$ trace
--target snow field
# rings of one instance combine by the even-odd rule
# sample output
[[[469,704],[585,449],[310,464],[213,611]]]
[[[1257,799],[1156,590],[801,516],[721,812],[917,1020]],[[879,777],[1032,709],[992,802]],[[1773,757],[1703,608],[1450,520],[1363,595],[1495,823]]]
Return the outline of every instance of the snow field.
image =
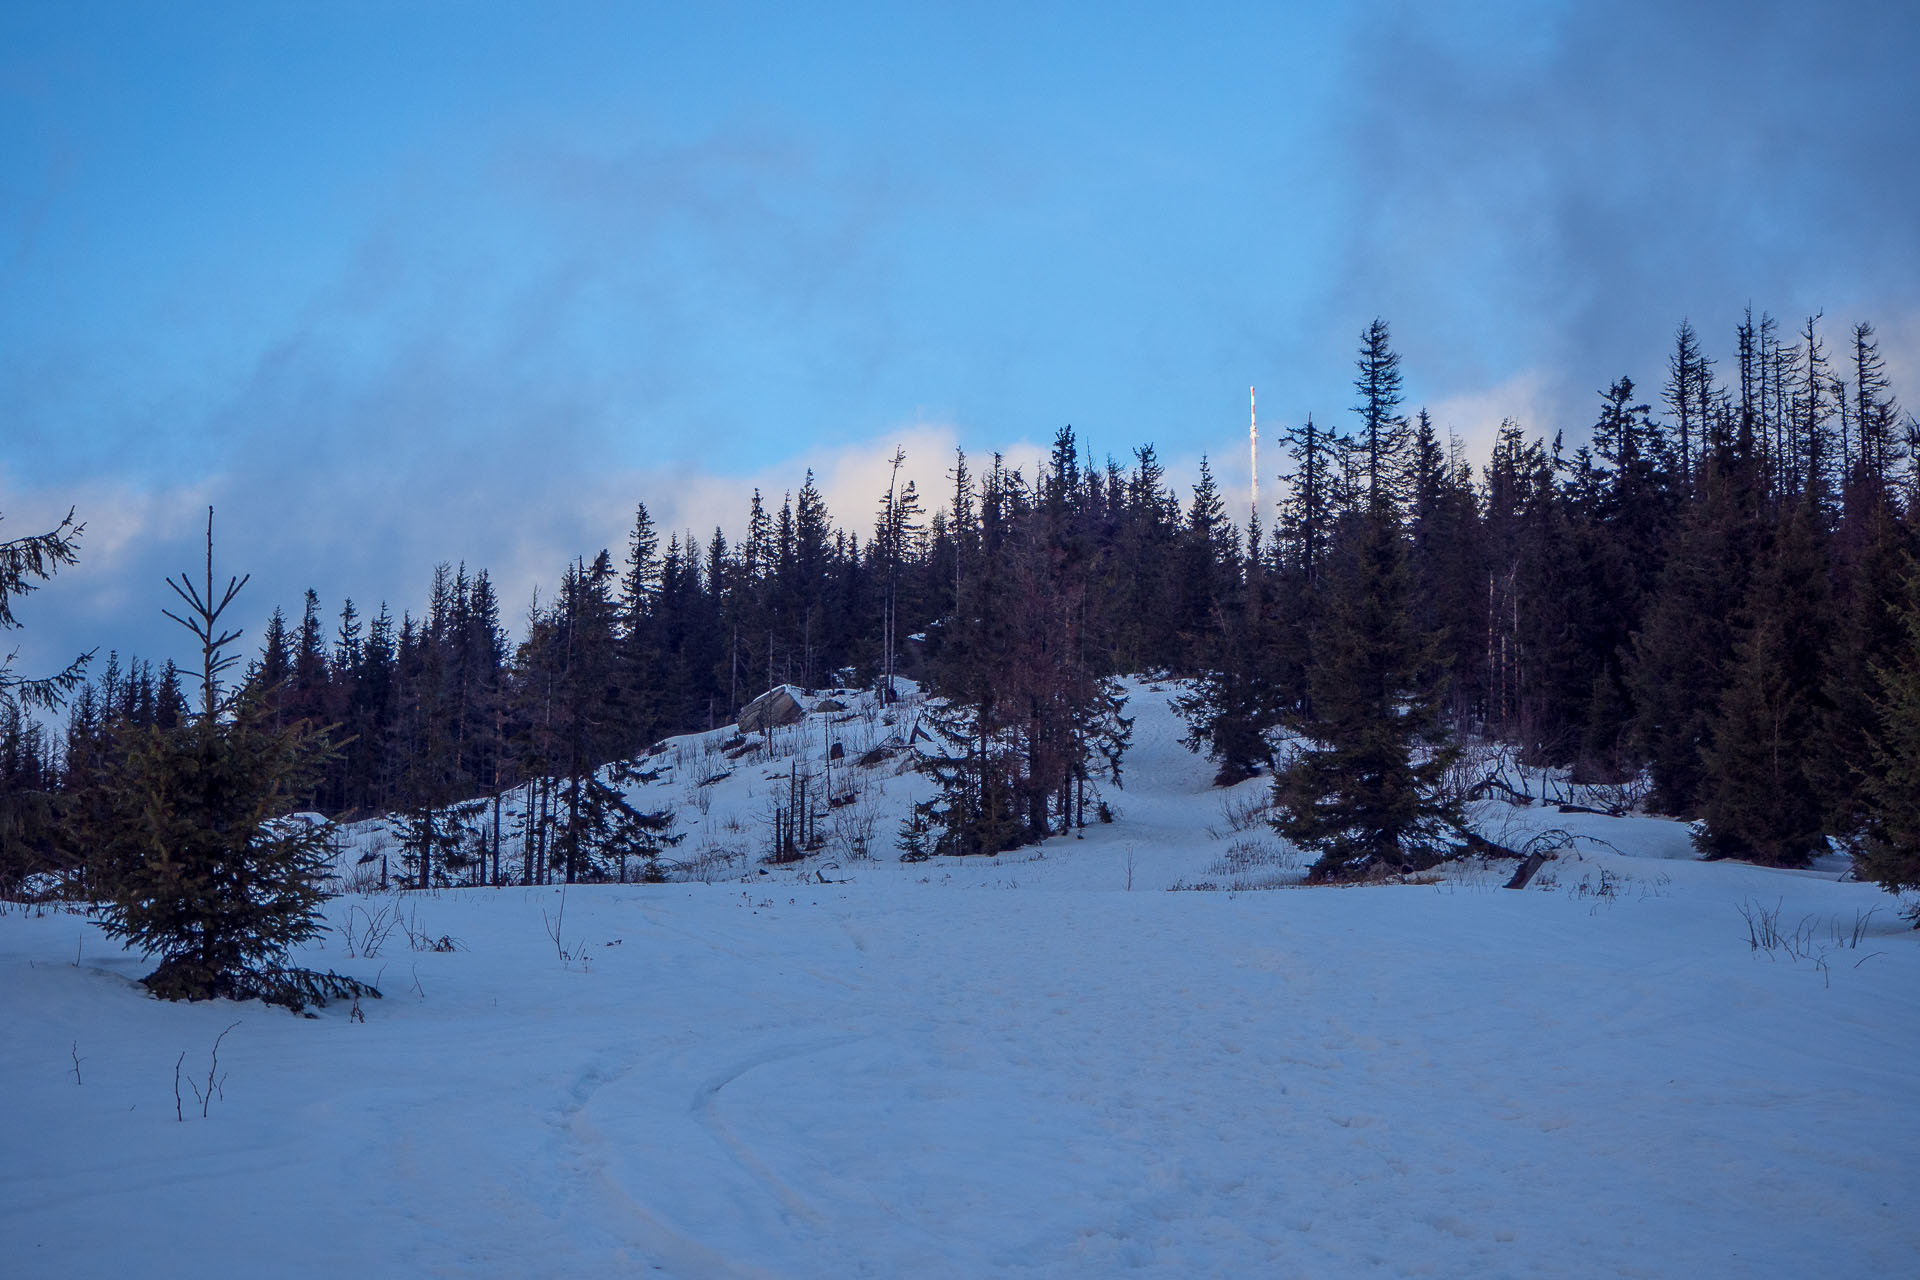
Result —
[[[724,883],[452,891],[406,897],[418,930],[462,949],[414,952],[396,931],[377,955],[348,957],[337,932],[303,960],[380,982],[387,999],[302,1020],[256,1005],[161,1005],[133,983],[148,968],[75,915],[0,915],[0,1221],[9,1275],[979,1276],[983,1275],[1908,1276],[1920,1258],[1920,1121],[1909,1070],[1920,1046],[1920,949],[1879,890],[1822,876],[1689,861],[1677,824],[1516,810],[1506,818],[1606,839],[1548,866],[1544,889],[1500,890],[1510,864],[1461,869],[1437,885],[1260,892],[1164,892],[1170,884],[1229,881],[1218,869],[1235,833],[1162,699],[1137,689],[1135,742],[1115,824],[996,859],[909,865],[828,858]],[[1812,924],[1819,955],[1753,952],[1737,907],[1751,901]],[[713,786],[714,830],[761,800],[772,760]],[[204,1080],[213,1038],[238,1019],[219,1049],[225,1084],[202,1117],[190,1091],[175,1121],[174,1064]],[[352,895],[330,904],[335,921],[386,902]],[[1857,948],[1833,936],[1873,910]],[[887,781],[890,813],[920,780]]]

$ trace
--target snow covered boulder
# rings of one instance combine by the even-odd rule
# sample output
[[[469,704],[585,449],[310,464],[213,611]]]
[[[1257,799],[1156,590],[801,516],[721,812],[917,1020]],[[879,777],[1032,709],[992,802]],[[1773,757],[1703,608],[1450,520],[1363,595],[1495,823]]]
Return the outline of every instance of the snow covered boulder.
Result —
[[[742,734],[749,734],[796,723],[804,717],[804,710],[791,687],[783,685],[770,690],[751,701],[741,712],[737,722],[738,731]]]

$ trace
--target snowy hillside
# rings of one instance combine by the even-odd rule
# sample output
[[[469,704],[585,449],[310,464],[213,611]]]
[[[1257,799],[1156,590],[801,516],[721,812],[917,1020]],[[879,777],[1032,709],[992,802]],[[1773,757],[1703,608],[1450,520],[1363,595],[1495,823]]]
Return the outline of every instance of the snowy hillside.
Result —
[[[1508,846],[1554,828],[1577,838],[1524,892],[1501,889],[1512,863],[1458,867],[1424,885],[1295,890],[1301,862],[1261,824],[1262,781],[1218,792],[1159,689],[1130,685],[1134,738],[1110,824],[993,859],[898,862],[893,833],[925,782],[908,768],[914,700],[882,711],[849,695],[755,747],[727,729],[668,742],[635,799],[680,814],[670,884],[344,894],[329,905],[336,930],[303,959],[378,983],[387,997],[301,1019],[259,1005],[162,1005],[133,983],[146,968],[77,916],[10,907],[0,922],[0,1085],[6,1098],[0,1208],[7,1275],[976,1276],[1235,1275],[1906,1276],[1920,1253],[1911,1195],[1920,1182],[1920,941],[1875,886],[1694,859],[1678,823],[1500,803],[1477,815]],[[803,769],[828,797],[818,852],[794,866],[762,867],[771,807]],[[372,884],[391,833],[373,823],[352,830],[342,878]]]

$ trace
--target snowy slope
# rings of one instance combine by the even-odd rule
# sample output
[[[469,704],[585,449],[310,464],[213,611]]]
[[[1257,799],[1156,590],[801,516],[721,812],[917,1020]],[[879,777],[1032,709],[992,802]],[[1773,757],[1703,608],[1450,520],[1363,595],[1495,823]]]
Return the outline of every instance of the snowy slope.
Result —
[[[1160,693],[1134,686],[1135,743],[1112,825],[991,860],[898,863],[891,831],[921,779],[868,769],[883,858],[857,862],[841,847],[764,875],[745,859],[765,842],[763,811],[796,759],[820,759],[836,733],[851,760],[896,729],[857,709],[780,731],[792,745],[703,787],[724,732],[670,743],[654,792],[686,807],[685,860],[706,847],[712,883],[454,891],[398,899],[415,935],[457,940],[453,952],[413,951],[399,929],[370,957],[336,932],[305,959],[380,982],[388,998],[303,1021],[256,1005],[162,1005],[132,982],[146,968],[71,914],[0,916],[0,1228],[7,1276],[237,1275],[732,1276],[1228,1275],[1909,1276],[1920,1258],[1920,1110],[1910,1076],[1920,1045],[1920,942],[1873,886],[1689,859],[1677,824],[1523,808],[1482,819],[1588,836],[1526,892],[1498,889],[1510,864],[1460,869],[1436,885],[1166,893],[1172,885],[1286,883],[1298,863],[1254,821],[1261,784],[1213,792]],[[225,1085],[203,1117],[188,1087],[176,1122],[173,1067],[205,1077],[213,1038],[235,1021],[218,1054]],[[1752,951],[1741,909],[1759,904],[1801,935],[1793,950]],[[394,896],[348,895],[331,909],[358,937]]]

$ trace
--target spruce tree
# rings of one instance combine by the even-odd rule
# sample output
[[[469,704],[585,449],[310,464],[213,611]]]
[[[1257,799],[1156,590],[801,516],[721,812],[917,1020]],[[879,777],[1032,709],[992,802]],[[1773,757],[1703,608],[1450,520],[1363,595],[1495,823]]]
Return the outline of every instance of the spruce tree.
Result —
[[[1409,441],[1408,424],[1397,412],[1403,397],[1399,355],[1390,348],[1390,333],[1385,321],[1376,317],[1362,334],[1355,386],[1360,401],[1353,408],[1362,420],[1356,446],[1360,451],[1364,484],[1363,498],[1367,505],[1392,505],[1401,486],[1405,452]]]
[[[1288,706],[1296,712],[1311,713],[1311,696],[1306,675],[1313,664],[1313,646],[1320,620],[1319,586],[1336,517],[1337,459],[1348,443],[1334,430],[1316,425],[1310,414],[1302,427],[1287,430],[1282,436],[1293,469],[1286,477],[1289,495],[1281,504],[1273,540],[1271,566],[1272,643],[1275,649],[1272,665]]]
[[[1287,677],[1278,640],[1273,594],[1275,578],[1262,556],[1260,530],[1256,524],[1248,533],[1245,570],[1236,589],[1214,611],[1214,626],[1203,635],[1197,659],[1198,667],[1187,692],[1174,698],[1174,708],[1189,725],[1185,746],[1208,755],[1219,766],[1213,781],[1218,786],[1233,786],[1270,765],[1274,749],[1269,734],[1280,725],[1290,707],[1289,692],[1294,684]]]
[[[398,768],[390,749],[398,716],[398,648],[393,619],[384,601],[369,627],[360,670],[356,673],[350,698],[347,724],[354,737],[349,747],[348,810],[375,811],[390,807],[397,793]]]
[[[1822,692],[1825,630],[1830,623],[1823,533],[1817,496],[1809,494],[1794,502],[1775,537],[1773,551],[1749,591],[1731,672],[1704,756],[1707,774],[1703,785],[1702,822],[1694,841],[1710,857],[1733,856],[1775,866],[1804,866],[1822,846],[1827,806],[1815,773],[1813,742],[1826,706]]]
[[[1897,606],[1903,596],[1908,550],[1915,545],[1912,531],[1902,527],[1884,490],[1850,503],[1832,540],[1833,607],[1824,656],[1824,698],[1826,707],[1817,736],[1809,745],[1815,774],[1828,803],[1830,828],[1837,833],[1857,830],[1866,798],[1862,789],[1874,769],[1871,743],[1881,691],[1876,670],[1899,662],[1909,644]]]
[[[29,876],[55,871],[66,862],[60,855],[55,789],[56,773],[53,747],[43,726],[13,703],[0,701],[0,895],[14,895]]]
[[[1349,508],[1335,527],[1327,562],[1317,581],[1319,621],[1312,631],[1305,706],[1295,722],[1302,739],[1275,778],[1276,831],[1319,856],[1312,873],[1318,879],[1342,879],[1429,867],[1459,845],[1461,815],[1435,788],[1453,755],[1440,714],[1444,658],[1416,624],[1413,606],[1414,580],[1397,502],[1411,484],[1402,472],[1408,437],[1406,422],[1394,413],[1400,401],[1400,375],[1384,322],[1376,320],[1364,334],[1355,385],[1362,431],[1350,456]]]
[[[675,813],[671,808],[651,812],[634,807],[626,792],[638,779],[638,771],[628,762],[615,762],[585,777],[570,804],[568,828],[582,849],[582,866],[590,878],[655,883],[665,879],[658,857],[664,848],[679,844],[685,833],[674,833]]]
[[[225,650],[241,633],[222,629],[222,617],[247,579],[233,579],[216,595],[212,567],[212,513],[210,508],[205,587],[185,575],[168,583],[186,605],[184,616],[165,611],[197,636],[202,654],[200,709],[189,722],[170,731],[150,726],[131,736],[125,769],[104,784],[105,818],[87,835],[96,843],[107,897],[95,908],[106,932],[159,959],[158,967],[141,981],[155,994],[167,999],[262,998],[297,1010],[330,997],[377,993],[353,980],[284,967],[289,949],[321,932],[322,881],[333,853],[328,829],[285,816],[308,784],[318,750],[310,724],[279,726],[256,685],[228,694],[221,678],[238,660]]]
[[[1857,460],[1853,469],[1862,483],[1876,490],[1885,490],[1904,451],[1895,429],[1900,413],[1871,324],[1861,322],[1854,327],[1854,419],[1858,436]]]
[[[1323,580],[1323,617],[1310,678],[1313,712],[1299,726],[1305,740],[1276,778],[1277,830],[1282,836],[1320,855],[1312,873],[1318,879],[1342,879],[1428,867],[1452,853],[1461,842],[1459,813],[1435,788],[1451,757],[1440,718],[1440,689],[1421,680],[1433,664],[1415,632],[1409,608],[1411,577],[1405,546],[1390,513],[1378,509],[1343,520]]]
[[[870,550],[879,559],[879,569],[883,582],[881,631],[882,639],[879,667],[879,687],[882,700],[891,701],[895,695],[893,682],[899,646],[898,626],[904,564],[920,531],[920,505],[914,484],[910,479],[902,490],[898,483],[898,471],[905,461],[904,449],[897,448],[890,461],[889,484],[882,501]]]
[[[1753,563],[1761,544],[1759,479],[1756,461],[1733,445],[1722,444],[1703,456],[1695,477],[1693,501],[1686,507],[1639,634],[1635,635],[1627,674],[1636,710],[1629,736],[1653,783],[1652,806],[1662,812],[1691,817],[1697,812],[1708,776],[1704,756],[1731,671],[1736,621],[1747,595]]]
[[[1872,764],[1865,777],[1866,823],[1855,857],[1858,874],[1896,892],[1920,888],[1920,566],[1909,556],[1903,592],[1896,613],[1905,635],[1904,653],[1874,668],[1878,686],[1877,715],[1871,738]],[[1910,913],[1920,926],[1920,905]]]
[[[448,678],[449,648],[447,637],[453,618],[448,565],[436,567],[434,593],[427,618],[417,624],[404,614],[396,658],[397,711],[389,753],[398,757],[398,810],[401,850],[412,887],[425,889],[446,881],[465,859],[464,821],[475,807],[461,802],[466,790],[459,772],[454,690]]]
[[[329,675],[317,593],[310,588],[305,594],[302,621],[294,641],[284,700],[285,712],[290,718],[307,719],[318,725],[328,724],[328,697]]]
[[[1469,467],[1457,459],[1458,441],[1450,439],[1443,451],[1424,408],[1416,422],[1413,506],[1408,528],[1414,591],[1414,619],[1417,630],[1431,646],[1438,664],[1423,680],[1447,679],[1451,714],[1456,723],[1464,723],[1484,708],[1487,613],[1487,571],[1484,526]]]
[[[71,511],[49,532],[0,542],[0,631],[12,630],[20,626],[13,611],[13,601],[53,577],[59,569],[77,563],[78,543],[84,529]],[[80,687],[91,652],[78,658],[63,671],[51,677],[21,678],[11,672],[12,652],[0,657],[0,706],[46,710],[57,709],[66,695]]]
[[[268,620],[261,657],[247,669],[246,682],[258,699],[270,706],[277,722],[282,719],[288,680],[292,670],[292,660],[289,645],[289,632],[283,611],[276,606]]]
[[[1178,535],[1175,614],[1180,634],[1178,671],[1191,673],[1204,665],[1209,636],[1219,627],[1223,610],[1230,606],[1238,590],[1238,534],[1228,519],[1207,459],[1203,454],[1184,524]]]
[[[658,535],[645,503],[637,503],[634,526],[629,535],[625,572],[621,575],[618,605],[618,679],[621,695],[620,711],[626,726],[628,750],[637,752],[652,741],[660,729],[665,675],[656,614],[661,587],[661,564],[658,549]]]
[[[54,770],[42,728],[31,720],[31,711],[57,711],[68,695],[81,688],[91,652],[80,656],[63,671],[50,677],[22,678],[13,674],[11,650],[0,656],[0,734],[5,736],[5,761],[0,766],[0,892],[11,891],[30,873],[52,869],[59,833],[55,821]],[[83,530],[71,510],[50,532],[0,542],[0,633],[18,627],[12,602],[77,561],[77,546]]]
[[[602,550],[590,564],[579,562],[567,570],[553,616],[548,660],[553,663],[553,724],[558,742],[558,783],[566,804],[556,836],[565,882],[605,878],[608,851],[637,851],[644,842],[618,788],[602,772],[602,766],[621,756],[624,728],[607,706],[606,692],[618,676],[617,605],[613,595],[615,574],[609,554]]]
[[[1697,449],[1705,444],[1706,422],[1713,396],[1712,360],[1701,351],[1697,335],[1688,321],[1683,318],[1676,332],[1674,349],[1669,358],[1669,378],[1661,397],[1677,429],[1680,469],[1683,477],[1690,478],[1693,474]]]

